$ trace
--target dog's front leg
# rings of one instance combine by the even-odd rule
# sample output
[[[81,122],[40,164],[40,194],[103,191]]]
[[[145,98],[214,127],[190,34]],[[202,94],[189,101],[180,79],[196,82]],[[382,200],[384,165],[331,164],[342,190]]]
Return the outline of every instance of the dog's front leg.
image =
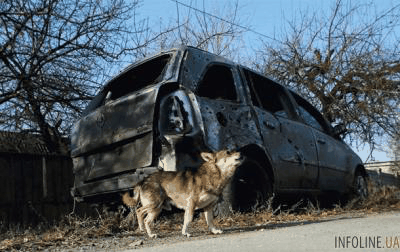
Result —
[[[204,213],[206,221],[207,224],[210,231],[214,234],[219,234],[223,233],[223,231],[219,229],[216,228],[213,223],[213,206],[212,206],[205,208],[205,213]]]
[[[191,234],[187,232],[188,227],[191,222],[192,222],[194,211],[194,203],[192,199],[189,199],[185,211],[184,218],[184,222],[182,230],[182,234],[188,237],[192,236],[191,235]]]

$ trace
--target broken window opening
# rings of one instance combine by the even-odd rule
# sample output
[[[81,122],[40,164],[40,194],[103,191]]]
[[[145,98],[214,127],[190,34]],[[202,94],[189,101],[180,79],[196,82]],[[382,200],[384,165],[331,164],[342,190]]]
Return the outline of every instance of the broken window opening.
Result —
[[[144,88],[145,87],[160,82],[163,78],[166,67],[171,57],[169,54],[167,54],[151,60],[135,67],[115,80],[111,85],[109,99],[114,100],[126,95]]]
[[[244,70],[245,76],[250,90],[252,102],[255,106],[262,108],[273,114],[277,116],[289,118],[287,111],[285,109],[284,103],[286,102],[287,98],[282,89],[282,87],[270,80],[260,75],[254,73],[245,69]]]
[[[329,132],[329,128],[326,123],[322,115],[311,105],[305,100],[298,95],[292,92],[292,94],[295,100],[298,105],[297,112],[304,122],[305,123],[310,126],[321,131]]]
[[[213,99],[219,99],[226,100],[237,101],[237,95],[234,80],[231,69],[229,67],[222,65],[213,65],[208,68],[201,81],[198,87],[196,92],[199,96],[208,98]]]
[[[166,54],[150,60],[139,65],[131,69],[117,77],[108,84],[104,89],[99,92],[96,96],[89,104],[87,108],[83,111],[83,115],[86,115],[92,111],[103,105],[108,101],[112,101],[121,97],[142,89],[143,88],[150,85],[155,84],[163,80],[164,74],[167,68],[167,65],[171,58],[171,54]]]

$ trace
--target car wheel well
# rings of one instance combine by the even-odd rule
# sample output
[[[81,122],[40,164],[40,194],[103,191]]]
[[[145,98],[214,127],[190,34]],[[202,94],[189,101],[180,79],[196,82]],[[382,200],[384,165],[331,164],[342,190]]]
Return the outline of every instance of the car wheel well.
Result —
[[[239,151],[245,158],[243,162],[237,170],[232,180],[229,192],[229,196],[232,209],[236,211],[249,211],[261,206],[273,195],[273,177],[271,167],[267,161],[265,155],[262,150],[252,147],[248,147]]]
[[[258,162],[264,169],[264,170],[267,174],[272,184],[274,184],[274,176],[272,166],[269,160],[264,151],[260,147],[252,145],[250,145],[240,149],[240,151],[244,157],[251,159],[252,159]]]
[[[358,165],[355,170],[354,174],[357,174],[357,172],[360,172],[363,176],[368,177],[368,174],[364,166],[362,165]]]

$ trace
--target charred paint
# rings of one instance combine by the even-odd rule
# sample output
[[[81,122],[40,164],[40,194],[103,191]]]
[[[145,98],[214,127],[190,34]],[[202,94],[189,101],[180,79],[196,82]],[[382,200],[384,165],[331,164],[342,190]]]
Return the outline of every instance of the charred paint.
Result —
[[[276,192],[310,190],[320,191],[329,190],[343,191],[348,190],[357,167],[362,167],[361,160],[333,132],[333,128],[322,120],[322,116],[304,100],[275,82],[263,76],[223,58],[192,47],[182,47],[155,56],[132,65],[110,81],[89,105],[81,119],[75,124],[71,138],[71,145],[75,177],[75,186],[72,191],[75,197],[82,198],[127,190],[146,176],[157,170],[179,171],[187,169],[197,169],[203,161],[200,156],[201,151],[238,150],[252,150],[247,155],[264,165],[263,169],[270,169],[254,176],[265,174],[272,176],[268,181],[275,181],[273,187]],[[316,128],[299,111],[299,105],[310,108],[311,120],[320,121],[322,127]],[[255,156],[252,152],[256,153],[263,157]]]

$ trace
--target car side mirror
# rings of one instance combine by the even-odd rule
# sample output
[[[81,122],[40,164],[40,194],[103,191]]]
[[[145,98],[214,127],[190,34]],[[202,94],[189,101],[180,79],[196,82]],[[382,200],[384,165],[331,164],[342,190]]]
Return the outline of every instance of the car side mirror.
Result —
[[[334,136],[337,137],[338,137],[346,133],[348,130],[344,124],[339,124],[335,126],[334,125],[333,132]]]

